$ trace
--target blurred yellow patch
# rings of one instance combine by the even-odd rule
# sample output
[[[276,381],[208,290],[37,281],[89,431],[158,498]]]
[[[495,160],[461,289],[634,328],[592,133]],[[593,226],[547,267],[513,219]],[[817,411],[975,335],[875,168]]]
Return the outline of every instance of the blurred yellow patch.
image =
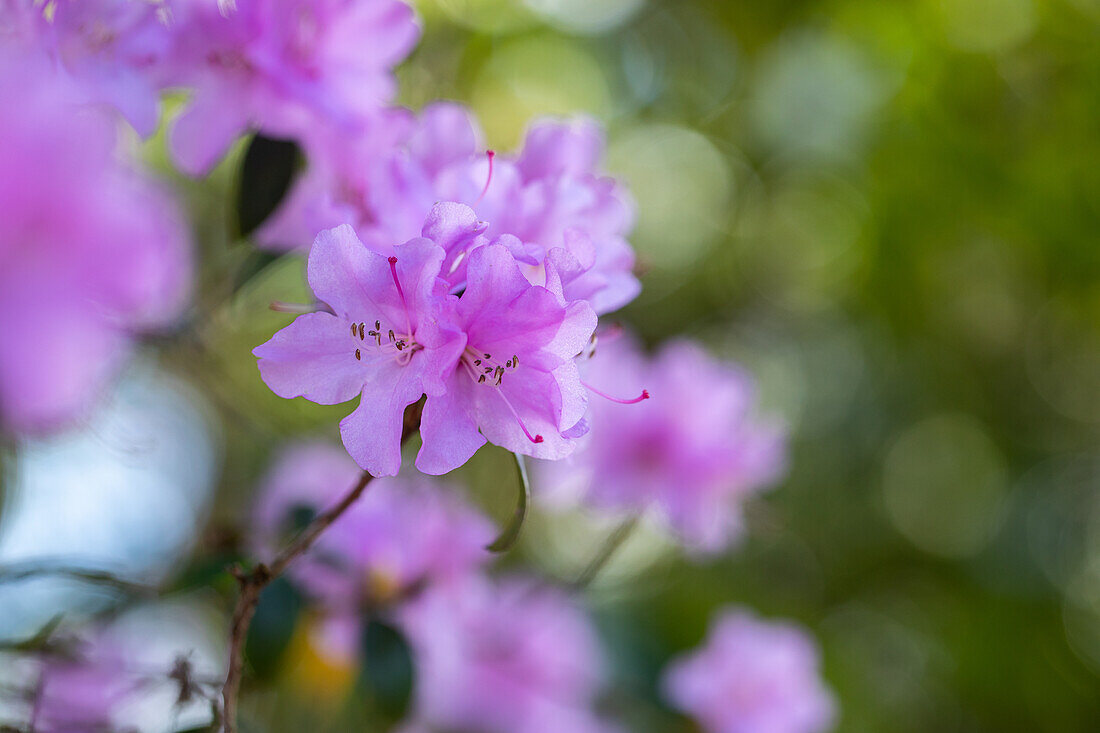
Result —
[[[340,652],[325,643],[323,632],[323,619],[316,614],[306,614],[298,624],[287,649],[284,676],[291,689],[295,690],[304,698],[316,698],[319,703],[335,704],[344,698],[354,683],[357,671],[355,656]]]

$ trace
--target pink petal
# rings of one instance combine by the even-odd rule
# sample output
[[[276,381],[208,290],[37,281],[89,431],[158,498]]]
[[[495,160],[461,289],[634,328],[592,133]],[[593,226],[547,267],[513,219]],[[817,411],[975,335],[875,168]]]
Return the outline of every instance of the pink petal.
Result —
[[[417,130],[408,142],[410,155],[434,175],[453,164],[467,160],[471,156],[483,151],[478,150],[480,134],[470,112],[464,106],[451,102],[436,102],[425,107],[421,113]]]
[[[349,225],[341,226],[319,232],[310,251],[307,269],[308,281],[316,296],[330,306],[337,314],[359,320],[382,318],[389,322],[404,319],[403,311],[395,304],[396,292],[387,258],[366,248]]]
[[[206,91],[197,94],[188,107],[175,121],[169,133],[169,148],[177,167],[187,175],[198,177],[205,175],[224,154],[235,139],[246,131],[249,121],[240,100],[232,98],[230,93]]]
[[[259,358],[258,366],[263,380],[272,391],[284,398],[304,397],[319,404],[337,404],[352,399],[361,389],[366,371],[364,365],[354,357],[355,348],[345,321],[327,313],[312,313],[299,316],[289,325],[279,331],[267,342],[255,348],[252,353]]]
[[[397,475],[401,462],[401,435],[405,408],[423,395],[416,368],[399,366],[396,362],[388,362],[382,365],[375,365],[370,372],[371,379],[363,387],[360,404],[356,410],[341,421],[340,430],[345,448],[360,467],[377,477]]]
[[[602,153],[604,144],[601,130],[598,124],[591,120],[582,118],[570,122],[554,121],[543,121],[532,126],[528,132],[518,165],[526,180],[566,174],[577,175],[592,172]]]
[[[469,460],[478,449],[486,443],[486,438],[480,434],[476,421],[469,411],[469,381],[463,374],[455,374],[449,385],[449,391],[439,396],[432,396],[427,400],[421,423],[421,434],[423,443],[416,461],[416,466],[421,472],[433,475],[441,475],[457,468]],[[461,390],[468,394],[458,394]]]

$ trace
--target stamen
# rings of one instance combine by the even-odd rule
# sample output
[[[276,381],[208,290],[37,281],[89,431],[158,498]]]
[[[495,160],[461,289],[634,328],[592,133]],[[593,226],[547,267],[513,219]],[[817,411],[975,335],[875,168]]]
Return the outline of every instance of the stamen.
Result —
[[[318,304],[305,304],[289,303],[281,301],[271,301],[269,305],[270,310],[277,312],[299,314],[304,314],[327,310]]]
[[[595,394],[610,401],[621,404],[635,404],[650,398],[648,390],[643,389],[641,393],[638,397],[631,399],[622,399],[611,396],[582,381],[582,385]]]
[[[492,179],[493,171],[493,164],[495,153],[493,150],[487,150],[486,154],[488,161],[488,173],[486,182],[481,193],[475,203],[475,205],[480,203],[487,193]]]
[[[388,260],[390,267],[392,277],[403,306],[404,313],[406,318],[406,332],[411,336],[412,334],[411,319],[406,299],[396,271],[397,256],[390,256]]]

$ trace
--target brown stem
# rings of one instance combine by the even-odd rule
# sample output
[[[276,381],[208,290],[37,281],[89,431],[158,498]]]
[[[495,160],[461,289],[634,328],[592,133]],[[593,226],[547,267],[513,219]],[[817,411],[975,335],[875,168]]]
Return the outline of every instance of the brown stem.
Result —
[[[21,582],[40,577],[53,576],[112,588],[122,593],[140,596],[153,596],[158,592],[155,587],[123,578],[109,571],[93,568],[87,568],[46,560],[37,560],[29,562],[0,566],[0,584]]]
[[[243,658],[245,641],[263,589],[282,574],[294,560],[310,549],[324,531],[336,521],[363,493],[374,477],[365,470],[354,487],[336,504],[318,515],[268,563],[257,563],[249,573],[236,568],[232,571],[241,589],[232,617],[228,668],[222,694],[222,729],[226,733],[236,733],[237,704],[243,673]],[[405,413],[401,440],[402,444],[418,430],[423,406],[423,400],[408,407]]]
[[[616,526],[598,549],[593,557],[573,582],[571,586],[574,591],[580,591],[585,589],[594,581],[601,571],[613,557],[622,545],[634,531],[640,518],[637,514],[625,519]]]

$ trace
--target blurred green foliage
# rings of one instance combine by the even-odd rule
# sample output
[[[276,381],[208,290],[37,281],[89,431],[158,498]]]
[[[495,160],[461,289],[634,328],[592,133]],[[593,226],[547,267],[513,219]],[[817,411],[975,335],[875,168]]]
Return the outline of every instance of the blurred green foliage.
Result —
[[[643,295],[619,316],[652,344],[686,333],[757,373],[768,406],[787,419],[793,433],[789,478],[749,509],[750,536],[737,553],[702,564],[639,546],[590,594],[615,665],[616,687],[606,704],[638,731],[684,731],[687,725],[660,705],[654,683],[668,656],[699,642],[714,608],[734,602],[804,622],[824,644],[827,677],[841,701],[841,731],[1100,731],[1100,240],[1100,4],[1092,0],[918,0],[902,3],[704,0],[424,0],[424,42],[401,73],[404,102],[414,107],[439,97],[465,100],[478,112],[492,147],[512,148],[532,114],[589,112],[608,124],[608,169],[631,184],[640,209],[634,241],[645,270]],[[216,525],[244,513],[269,454],[282,442],[304,433],[331,436],[344,409],[278,400],[259,381],[249,351],[286,320],[266,304],[306,297],[299,257],[256,262],[247,243],[234,241],[237,153],[218,170],[213,189],[190,189],[202,229],[206,276],[197,310],[216,314],[176,363],[210,388],[226,422],[227,458]],[[249,705],[286,729],[343,730],[358,713],[356,704],[337,705],[318,723],[318,700],[305,693],[296,704],[261,693]],[[515,502],[509,457],[486,449],[459,474],[503,523]],[[540,511],[536,484],[533,519],[516,557],[566,575],[582,565],[551,540],[566,524]],[[252,275],[240,291],[224,281],[226,271]],[[286,691],[308,689],[291,669],[281,683]]]

